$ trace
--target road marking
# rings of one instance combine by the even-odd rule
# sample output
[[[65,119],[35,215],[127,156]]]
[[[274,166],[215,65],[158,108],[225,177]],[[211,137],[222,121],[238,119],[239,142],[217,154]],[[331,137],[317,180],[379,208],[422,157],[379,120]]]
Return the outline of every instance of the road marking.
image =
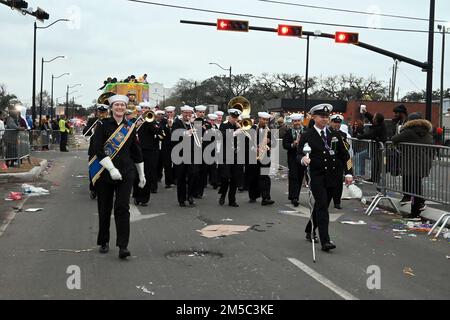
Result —
[[[15,219],[15,217],[20,210],[24,208],[23,207],[25,203],[28,199],[28,197],[24,197],[26,198],[23,198],[23,202],[18,204],[19,211],[13,210],[7,215],[3,223],[0,224],[0,236],[2,236],[11,222]]]
[[[168,213],[159,213],[153,214],[143,215],[135,205],[131,204],[130,205],[130,222],[134,222],[139,221],[146,219],[150,219],[153,218],[167,214]]]
[[[309,267],[298,260],[293,258],[287,258],[288,260],[296,266],[314,279],[334,292],[341,297],[346,300],[359,300],[359,299],[352,295],[350,293],[343,289],[338,286],[331,281],[315,271]]]

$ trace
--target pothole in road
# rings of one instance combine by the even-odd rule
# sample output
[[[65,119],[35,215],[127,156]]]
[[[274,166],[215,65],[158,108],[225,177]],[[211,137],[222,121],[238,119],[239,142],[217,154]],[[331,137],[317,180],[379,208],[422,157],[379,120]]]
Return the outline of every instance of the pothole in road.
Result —
[[[223,258],[223,254],[219,252],[215,252],[203,250],[198,250],[193,249],[189,250],[182,250],[172,251],[165,254],[165,257],[169,259],[177,259],[196,258],[201,258],[218,259]]]

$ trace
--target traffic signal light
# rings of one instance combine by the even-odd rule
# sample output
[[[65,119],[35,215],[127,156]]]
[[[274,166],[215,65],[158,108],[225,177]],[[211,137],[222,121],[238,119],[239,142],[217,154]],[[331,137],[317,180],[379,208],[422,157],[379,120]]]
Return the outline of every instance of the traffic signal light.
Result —
[[[249,28],[249,23],[248,21],[236,20],[218,19],[217,22],[217,30],[227,31],[231,31],[248,32]]]
[[[7,1],[7,3],[11,8],[18,9],[24,9],[28,8],[28,3],[26,1],[20,0],[11,0]]]
[[[35,15],[36,19],[41,21],[48,20],[49,18],[49,14],[42,9],[38,7],[36,11],[34,13],[34,17]]]
[[[278,35],[281,36],[290,36],[301,37],[302,35],[302,26],[283,25],[278,25]]]
[[[359,35],[358,33],[344,32],[336,32],[335,35],[335,42],[338,43],[358,44],[359,42]]]

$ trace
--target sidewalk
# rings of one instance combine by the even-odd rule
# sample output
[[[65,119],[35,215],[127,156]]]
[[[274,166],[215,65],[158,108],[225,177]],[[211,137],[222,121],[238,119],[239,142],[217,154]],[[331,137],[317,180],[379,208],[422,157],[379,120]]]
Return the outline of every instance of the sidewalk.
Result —
[[[37,180],[47,166],[47,160],[33,157],[30,157],[30,163],[24,158],[23,163],[20,167],[9,168],[5,170],[0,170],[0,184],[6,183],[23,182],[28,182]]]
[[[429,201],[426,201],[427,208],[420,214],[424,218],[434,222],[438,220],[442,215],[442,214],[450,212],[450,206],[445,205]],[[356,185],[363,191],[363,196],[367,201],[367,205],[371,205],[370,204],[377,193],[375,185],[362,183]],[[394,202],[400,210],[401,215],[406,215],[410,213],[410,203],[402,206],[400,205],[400,201],[402,196],[401,194],[392,192],[388,192],[387,194]],[[391,204],[384,200],[379,207],[385,210],[396,213],[395,207],[394,209]],[[375,212],[371,214],[377,214]],[[450,227],[450,221],[449,224]]]

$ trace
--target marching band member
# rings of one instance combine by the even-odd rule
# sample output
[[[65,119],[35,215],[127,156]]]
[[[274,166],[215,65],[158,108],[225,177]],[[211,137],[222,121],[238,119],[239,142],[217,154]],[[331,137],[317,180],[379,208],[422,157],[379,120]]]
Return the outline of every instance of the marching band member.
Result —
[[[212,131],[212,137],[210,142],[206,142],[205,145],[209,145],[212,143],[216,144],[216,147],[212,155],[215,157],[216,152],[217,148],[217,134],[219,131],[216,126],[216,121],[218,116],[215,114],[208,114],[206,127],[207,131],[204,133],[209,135],[209,131]],[[212,163],[214,164],[208,164],[207,167],[207,179],[209,176],[209,181],[210,185],[212,185],[214,190],[218,189],[219,183],[219,175],[218,170],[217,163]]]
[[[142,154],[136,139],[135,125],[124,119],[128,101],[128,97],[121,95],[114,95],[108,99],[111,110],[111,117],[104,120],[97,127],[93,140],[93,149],[96,155],[90,162],[90,173],[94,185],[97,189],[99,218],[99,231],[97,241],[101,253],[107,253],[109,249],[110,232],[109,232],[111,215],[114,204],[114,215],[117,233],[117,239],[116,244],[119,248],[119,258],[124,259],[131,255],[128,248],[130,229],[130,222],[129,201],[134,179],[137,171],[139,178],[139,187],[143,188],[146,183],[144,172],[144,166]]]
[[[300,139],[297,156],[297,160],[304,166],[310,166],[310,188],[315,200],[314,208],[312,214],[315,229],[319,228],[319,236],[323,251],[328,251],[336,248],[335,244],[331,243],[328,231],[329,219],[328,207],[339,184],[342,184],[342,163],[346,163],[350,156],[344,145],[341,136],[327,128],[329,120],[329,114],[333,108],[331,104],[321,104],[313,107],[310,111],[313,117],[314,122],[314,126],[303,133]],[[310,221],[307,225],[305,231],[307,241],[316,241],[316,236]],[[303,149],[307,142],[312,150],[308,158],[304,153]],[[334,143],[335,148],[333,150],[332,143]]]
[[[302,124],[303,119],[303,115],[299,114],[294,114],[289,117],[291,118],[293,127],[287,130],[287,131],[283,138],[283,148],[287,150],[288,162],[288,167],[289,171],[288,178],[289,193],[288,198],[295,207],[299,207],[299,201],[300,193],[305,171],[305,167],[297,162],[297,151],[303,129]]]
[[[239,179],[242,175],[242,165],[237,163],[238,157],[238,135],[243,133],[237,121],[242,111],[236,109],[228,109],[229,119],[227,123],[223,123],[220,128],[222,136],[223,146],[222,150],[223,160],[222,164],[219,165],[219,172],[221,179],[221,185],[219,191],[220,196],[219,203],[220,205],[224,205],[226,196],[228,192],[228,202],[230,207],[240,207],[236,202],[236,193]],[[227,148],[233,148],[233,158],[228,160],[227,156]],[[228,141],[231,137],[226,133],[233,130],[232,141]]]
[[[148,122],[144,119],[137,132],[139,142],[142,152],[145,170],[144,172],[147,183],[144,188],[138,188],[138,184],[135,180],[133,196],[135,205],[147,206],[150,199],[151,193],[154,193],[155,183],[157,186],[157,177],[156,169],[159,151],[159,142],[157,136],[160,132],[160,128],[156,123],[156,121]],[[144,113],[150,110],[150,105],[147,101],[140,104]]]
[[[174,183],[174,173],[172,165],[171,154],[172,150],[171,135],[172,127],[174,122],[175,116],[175,107],[169,106],[165,108],[166,118],[162,122],[162,128],[165,134],[165,138],[162,142],[161,147],[160,158],[161,164],[160,173],[164,168],[165,188],[170,189]]]
[[[206,165],[202,157],[202,164],[195,164],[198,168],[198,174],[195,178],[194,189],[194,198],[198,199],[202,199],[205,188],[207,184],[207,170]],[[196,117],[195,121],[201,122],[197,125],[201,126],[201,136],[203,136],[206,130],[205,126],[206,122],[205,118],[207,107],[203,105],[194,106]],[[205,145],[205,141],[202,144],[202,155]]]
[[[194,154],[195,142],[193,124],[193,115],[194,109],[186,104],[185,106],[181,107],[182,117],[175,120],[172,129],[172,134],[177,130],[183,130],[183,137],[180,137],[180,141],[173,141],[175,145],[183,140],[181,139],[188,139],[191,153],[190,159],[185,160],[183,159],[180,164],[174,165],[177,179],[177,196],[180,207],[186,207],[185,201],[188,200],[190,206],[196,206],[193,198],[194,192],[194,179],[197,172],[195,172],[196,168],[194,164]],[[179,156],[183,157],[182,152]]]
[[[269,176],[270,164],[270,150],[275,141],[272,141],[271,137],[271,133],[268,125],[271,118],[270,114],[266,112],[259,112],[258,115],[259,121],[258,125],[254,125],[253,128],[256,132],[256,139],[255,144],[257,157],[256,165],[254,159],[250,159],[250,164],[248,165],[249,193],[250,203],[255,203],[258,197],[262,197],[261,205],[265,206],[275,204],[270,195],[271,181]]]
[[[342,209],[341,204],[341,199],[343,190],[344,174],[348,180],[353,177],[352,166],[348,166],[351,162],[344,163],[338,162],[337,165],[337,170],[340,170],[341,174],[340,184],[338,184],[333,197],[334,207],[337,209]],[[347,134],[341,130],[341,125],[344,119],[342,115],[338,114],[334,114],[330,116],[330,125],[329,129],[334,132],[340,135],[347,150],[349,149],[349,145],[347,141]],[[335,149],[334,143],[331,149]]]
[[[213,114],[217,115],[217,120],[216,118],[215,122],[217,129],[221,129],[220,128],[221,123],[222,125],[223,119],[224,112],[220,111],[217,111]]]
[[[88,122],[83,130],[83,136],[90,137],[88,153],[89,161],[95,156],[93,145],[93,140],[92,138],[95,132],[95,129],[98,123],[103,119],[107,117],[108,115],[109,106],[102,104],[98,104],[96,110],[96,116],[89,118]],[[93,177],[89,176],[90,185],[89,183],[90,197],[92,199],[96,199],[97,195],[94,185],[92,183],[92,178]]]

